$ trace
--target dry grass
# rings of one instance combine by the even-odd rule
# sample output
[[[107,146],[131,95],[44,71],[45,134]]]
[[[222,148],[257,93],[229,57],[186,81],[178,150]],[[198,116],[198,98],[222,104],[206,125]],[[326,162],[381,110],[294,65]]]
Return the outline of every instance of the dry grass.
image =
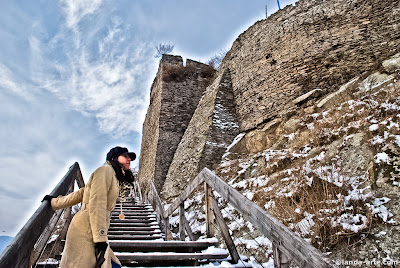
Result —
[[[163,81],[168,82],[182,82],[187,80],[196,76],[200,77],[205,80],[206,87],[214,80],[216,71],[215,69],[209,66],[205,65],[201,68],[197,68],[192,65],[185,66],[181,65],[166,65],[163,70]]]

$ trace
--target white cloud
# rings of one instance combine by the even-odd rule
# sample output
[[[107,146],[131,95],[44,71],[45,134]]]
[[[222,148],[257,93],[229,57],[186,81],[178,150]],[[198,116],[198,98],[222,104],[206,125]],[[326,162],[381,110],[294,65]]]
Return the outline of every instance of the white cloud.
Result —
[[[74,32],[60,30],[53,39],[47,42],[50,46],[33,35],[30,39],[32,54],[31,65],[36,67],[32,72],[31,76],[35,84],[55,94],[71,108],[87,115],[92,115],[97,118],[100,131],[118,136],[123,136],[133,131],[141,132],[142,124],[148,104],[148,91],[150,87],[150,80],[154,69],[153,46],[147,44],[133,35],[130,28],[117,16],[111,16],[106,25],[98,25],[95,20],[88,20],[82,21],[82,27],[76,27]],[[56,61],[51,58],[45,58],[43,51],[50,52],[60,50],[58,43],[62,43],[65,57]],[[81,14],[76,9],[83,8],[84,4],[76,7],[74,2],[64,2],[69,5],[70,12],[66,12],[67,20],[72,20],[72,11]],[[86,8],[92,12],[97,11],[94,7]],[[97,9],[98,13],[102,14],[102,9]],[[93,24],[95,27],[86,27]],[[75,40],[72,44],[69,40]],[[76,43],[82,44],[76,47]]]
[[[84,51],[80,57],[74,57],[66,66],[58,66],[59,76],[63,78],[42,83],[43,87],[55,93],[62,99],[75,109],[84,113],[94,114],[99,121],[100,129],[105,132],[114,132],[122,134],[126,134],[131,131],[141,131],[141,123],[145,119],[141,117],[141,110],[147,109],[147,104],[143,95],[138,92],[136,87],[144,87],[139,90],[145,91],[147,85],[140,81],[137,73],[135,73],[135,68],[128,63],[129,51],[117,58],[113,59],[101,58],[91,62]],[[148,68],[145,63],[140,63],[140,68]]]
[[[18,95],[26,99],[32,99],[32,95],[27,91],[25,86],[17,81],[17,78],[9,68],[1,63],[0,64],[0,88],[2,88],[6,90],[9,90]]]
[[[73,30],[82,19],[84,17],[87,15],[92,14],[97,10],[98,10],[102,3],[102,0],[60,0],[63,5],[63,11],[65,12],[66,18],[66,25]]]

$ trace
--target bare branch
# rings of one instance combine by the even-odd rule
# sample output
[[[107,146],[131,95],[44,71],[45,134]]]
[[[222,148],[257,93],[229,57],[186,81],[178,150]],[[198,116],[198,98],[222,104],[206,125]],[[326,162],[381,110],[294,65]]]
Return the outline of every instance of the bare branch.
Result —
[[[174,45],[168,44],[163,44],[161,43],[155,47],[157,51],[156,55],[153,57],[157,58],[161,57],[164,54],[168,54],[172,52],[174,48]]]

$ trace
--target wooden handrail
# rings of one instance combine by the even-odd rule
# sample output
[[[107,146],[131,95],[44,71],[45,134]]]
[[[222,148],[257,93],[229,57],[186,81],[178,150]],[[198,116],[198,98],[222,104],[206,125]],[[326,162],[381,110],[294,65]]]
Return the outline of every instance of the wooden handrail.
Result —
[[[170,207],[166,210],[163,216],[165,218],[167,218],[172,215],[172,214],[175,210],[179,208],[180,204],[186,200],[190,195],[198,186],[204,182],[204,177],[205,179],[204,173],[206,172],[204,168],[195,178],[195,179],[191,181],[178,197],[174,200]]]
[[[159,217],[157,217],[158,220],[161,228],[162,225],[164,230],[165,236],[165,240],[168,240],[168,236],[170,235],[170,231],[168,227],[169,225],[169,219],[164,217],[165,213],[164,208],[161,202],[161,200],[159,196],[155,186],[153,182],[151,182],[149,186],[150,186],[149,190],[147,192],[147,198],[151,199],[149,200],[153,207]]]
[[[163,218],[167,219],[183,203],[198,186],[204,182],[208,185],[237,210],[243,215],[243,218],[250,222],[257,229],[272,242],[276,251],[294,261],[300,267],[310,267],[315,268],[336,267],[324,257],[322,253],[293,232],[279,221],[270,215],[260,207],[237,191],[208,169],[204,168],[188,185],[163,214]]]
[[[230,204],[243,215],[243,217],[251,223],[257,229],[277,246],[278,250],[291,259],[295,261],[295,263],[301,267],[311,267],[315,268],[334,267],[319,251],[294,233],[279,221],[270,215],[256,204],[241,194],[213,173],[209,169],[205,168],[201,174],[204,178],[205,182],[209,185],[216,191]]]
[[[30,218],[3,252],[0,256],[0,267],[14,268],[29,267],[30,256],[35,244],[48,224],[54,213],[48,201],[44,201]],[[78,185],[84,187],[84,183],[79,165],[76,161],[69,169],[66,174],[50,194],[51,196],[65,195],[76,179]]]

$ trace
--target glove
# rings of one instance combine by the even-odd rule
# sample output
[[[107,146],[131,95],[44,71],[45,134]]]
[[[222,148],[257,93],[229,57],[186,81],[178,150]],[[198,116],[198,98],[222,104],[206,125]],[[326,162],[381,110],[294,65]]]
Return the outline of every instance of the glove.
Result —
[[[51,199],[52,199],[56,197],[49,195],[45,195],[41,202],[42,202],[46,200],[50,202],[48,203],[51,203]]]
[[[97,242],[99,243],[95,243],[95,248],[96,264],[95,268],[100,268],[103,263],[104,263],[105,259],[104,257],[106,249],[107,249],[108,245],[106,242]]]

